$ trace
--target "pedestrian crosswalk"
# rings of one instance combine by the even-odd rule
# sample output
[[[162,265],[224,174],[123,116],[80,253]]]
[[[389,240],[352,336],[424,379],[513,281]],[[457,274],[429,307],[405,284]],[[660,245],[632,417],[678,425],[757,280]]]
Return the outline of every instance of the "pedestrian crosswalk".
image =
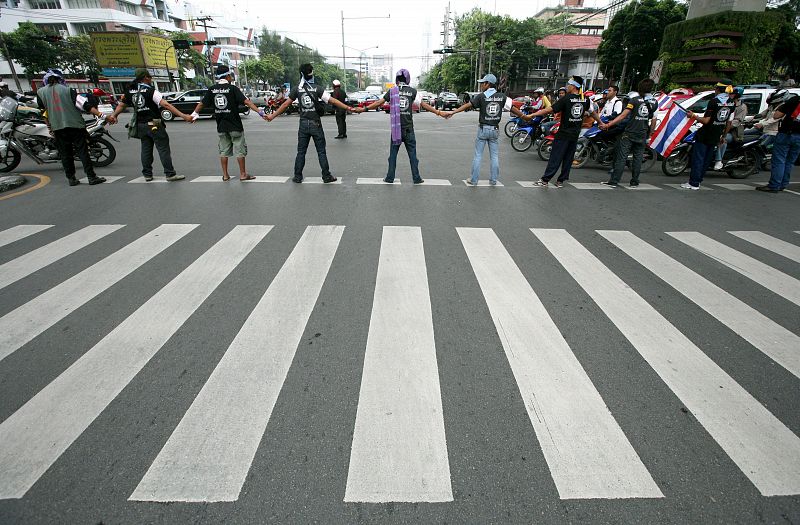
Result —
[[[236,323],[240,328],[199,389],[146,464],[139,465],[125,498],[133,502],[236,502],[252,480],[258,449],[269,436],[276,404],[288,394],[285,387],[326,284],[355,278],[340,265],[375,250],[375,270],[370,294],[360,298],[370,316],[347,354],[363,357],[352,417],[342,416],[349,461],[341,475],[341,502],[411,502],[445,504],[460,499],[454,487],[465,472],[462,455],[454,453],[449,392],[441,381],[455,361],[444,357],[462,349],[441,345],[441,335],[454,325],[432,306],[432,278],[443,274],[429,262],[442,247],[430,244],[425,227],[383,226],[376,245],[366,243],[359,253],[341,249],[350,232],[342,225],[311,225],[291,241],[292,249],[270,281],[251,272],[253,255],[265,242],[290,235],[278,225],[238,225],[208,242],[193,260],[98,339],[17,406],[7,408],[0,426],[0,499],[24,499],[78,439],[99,439],[93,424],[160,352],[219,290],[231,285],[231,276],[245,273],[265,290],[253,308]],[[609,403],[602,376],[582,362],[580,349],[564,330],[566,320],[551,313],[538,270],[519,254],[532,249],[552,262],[576,288],[580,301],[593,303],[609,325],[696,420],[698,426],[762,496],[800,495],[800,442],[794,424],[771,412],[770,402],[749,391],[734,363],[722,363],[651,298],[651,294],[617,275],[611,262],[653,278],[673,292],[679,304],[708,314],[710,323],[738,338],[740,351],[775,364],[773,372],[794,383],[787,403],[797,407],[800,376],[800,238],[790,231],[666,232],[669,250],[632,231],[598,230],[593,240],[562,229],[522,228],[512,236],[490,228],[458,227],[436,235],[452,238],[449,261],[470,270],[459,278],[479,295],[462,295],[465,309],[488,309],[501,357],[509,367],[505,377],[524,406],[524,420],[560,499],[670,499],[670,489],[659,477],[652,451],[643,455],[632,420]],[[36,348],[38,341],[111,288],[174,251],[187,236],[205,228],[196,224],[162,224],[138,237],[30,299],[13,293],[36,272],[61,272],[57,261],[79,251],[103,251],[94,241],[124,234],[126,225],[93,225],[71,232],[48,225],[19,225],[0,232],[0,246],[25,245],[30,250],[0,263],[0,368],[25,365],[12,358]],[[488,353],[491,346],[464,338],[462,347]],[[505,417],[500,413],[491,424],[500,432]],[[742,286],[760,297],[753,305]],[[610,348],[609,359],[621,358],[618,348]],[[731,276],[746,276],[731,288]],[[790,314],[774,319],[777,307]],[[459,279],[446,285],[459,289]]]

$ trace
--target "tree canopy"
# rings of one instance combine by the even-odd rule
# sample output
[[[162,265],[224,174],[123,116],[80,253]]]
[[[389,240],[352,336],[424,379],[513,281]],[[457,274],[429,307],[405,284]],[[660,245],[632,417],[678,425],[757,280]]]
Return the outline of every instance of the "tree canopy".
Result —
[[[628,87],[633,85],[641,79],[649,75],[653,61],[657,59],[661,47],[664,26],[684,20],[686,15],[686,5],[672,0],[634,0],[616,14],[602,36],[602,40],[598,49],[598,57],[600,69],[605,77],[616,80]],[[625,61],[626,47],[628,52],[626,79],[621,79],[622,71]]]
[[[785,20],[781,28],[773,53],[773,69],[781,73],[787,74],[791,77],[796,79],[800,74],[800,29],[800,0],[790,0],[774,8],[774,11],[783,15]]]

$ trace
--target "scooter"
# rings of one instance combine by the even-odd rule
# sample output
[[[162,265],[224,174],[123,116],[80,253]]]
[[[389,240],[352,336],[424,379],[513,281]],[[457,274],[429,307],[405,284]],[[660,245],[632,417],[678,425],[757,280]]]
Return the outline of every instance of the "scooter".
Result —
[[[743,179],[758,171],[760,163],[759,158],[766,155],[766,147],[759,149],[759,145],[763,139],[757,135],[746,135],[744,141],[735,141],[730,144],[723,158],[723,167],[719,171],[725,172],[729,177],[736,179]],[[696,135],[696,130],[687,134],[668,156],[662,160],[662,172],[668,176],[677,176],[684,172],[691,164],[691,154]]]
[[[601,140],[597,138],[601,131],[596,122],[592,127],[585,130],[584,134],[579,138],[573,163],[573,168],[582,168],[589,159],[596,161],[602,168],[608,168],[612,167],[614,162],[616,149],[616,137],[612,140]],[[657,153],[648,146],[645,146],[641,167],[641,171],[647,171],[655,164],[657,157]],[[633,161],[633,154],[629,153],[626,160],[626,164],[629,168]]]
[[[522,122],[518,125],[518,129],[511,137],[511,143],[512,147],[515,151],[522,152],[527,151],[533,145],[538,143],[542,135],[541,125],[544,120],[542,117],[536,117],[529,122],[522,119],[518,119]]]

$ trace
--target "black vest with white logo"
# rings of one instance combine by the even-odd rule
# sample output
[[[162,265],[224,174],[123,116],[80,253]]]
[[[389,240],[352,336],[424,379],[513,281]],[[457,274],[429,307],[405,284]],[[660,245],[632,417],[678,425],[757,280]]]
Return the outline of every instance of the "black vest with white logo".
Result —
[[[502,113],[506,103],[507,98],[504,93],[496,92],[490,96],[486,96],[484,92],[479,109],[479,124],[484,125],[498,127],[502,117]]]
[[[155,88],[146,84],[137,84],[129,88],[128,93],[128,101],[137,113],[137,122],[144,123],[153,119],[160,118],[159,106],[154,102],[153,97],[155,92]]]

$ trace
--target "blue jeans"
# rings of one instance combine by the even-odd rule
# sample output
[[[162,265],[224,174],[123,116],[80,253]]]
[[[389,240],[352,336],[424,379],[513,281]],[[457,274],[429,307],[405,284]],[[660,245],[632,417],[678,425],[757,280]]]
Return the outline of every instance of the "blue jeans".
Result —
[[[767,187],[774,189],[785,189],[789,184],[791,172],[795,162],[800,154],[800,134],[794,134],[778,133],[773,143],[771,166],[771,177]]]
[[[733,141],[733,137],[732,133],[727,133],[725,137],[725,141],[717,147],[717,150],[715,158],[716,161],[722,161],[725,153],[729,144]]]
[[[499,129],[492,126],[488,126],[480,125],[475,142],[475,152],[472,165],[471,174],[471,182],[477,184],[479,176],[484,147],[488,144],[490,156],[490,181],[497,181],[499,174],[499,158],[498,143]]]
[[[416,153],[416,142],[413,128],[403,129],[401,133],[401,142],[405,144],[405,147],[409,157],[411,171],[413,180],[416,181],[421,180],[418,167],[419,162]],[[397,158],[398,153],[400,148],[400,144],[390,144],[390,151],[388,161],[388,167],[386,180],[393,181],[395,177]]]
[[[299,124],[297,154],[294,167],[294,178],[302,180],[306,154],[311,138],[313,138],[318,157],[323,179],[327,179],[331,176],[326,151],[326,142],[321,123],[307,119],[301,118]]]
[[[692,147],[691,169],[689,182],[690,186],[699,187],[703,180],[705,173],[715,151],[715,146],[695,141]]]

